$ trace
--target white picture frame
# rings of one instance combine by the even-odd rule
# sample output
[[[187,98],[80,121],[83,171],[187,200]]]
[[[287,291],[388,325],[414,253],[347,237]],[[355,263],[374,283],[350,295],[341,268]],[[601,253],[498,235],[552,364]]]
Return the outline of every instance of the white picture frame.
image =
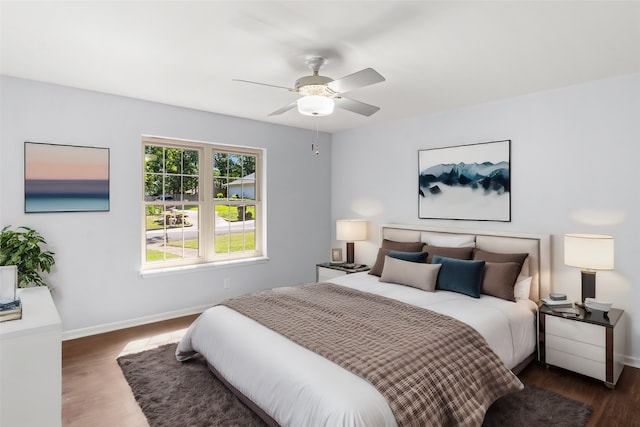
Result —
[[[17,278],[17,266],[13,265],[7,266],[0,266],[0,303],[7,303],[12,302],[16,300]]]
[[[331,263],[343,263],[343,257],[342,248],[332,248],[331,251]]]

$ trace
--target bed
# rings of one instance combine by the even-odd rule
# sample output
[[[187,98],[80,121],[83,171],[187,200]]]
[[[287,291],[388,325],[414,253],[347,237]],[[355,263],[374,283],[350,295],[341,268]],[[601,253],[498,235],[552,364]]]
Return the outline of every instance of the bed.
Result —
[[[296,310],[298,303],[308,300],[311,305],[326,293],[338,292],[339,299],[328,300],[331,307],[343,298],[370,298],[403,314],[414,311],[450,319],[480,337],[481,343],[466,347],[455,342],[456,348],[467,348],[459,358],[477,347],[491,359],[462,377],[480,377],[502,369],[516,373],[536,357],[536,301],[549,290],[549,236],[545,235],[451,229],[390,224],[380,226],[380,247],[372,270],[378,269],[379,276],[365,272],[350,274],[333,279],[327,284],[280,288],[263,295],[264,302],[242,299],[213,307],[196,319],[178,345],[176,353],[177,360],[186,360],[199,353],[205,357],[213,373],[270,425],[291,426],[391,426],[412,424],[411,412],[399,416],[397,405],[390,402],[388,388],[413,390],[407,399],[411,402],[416,400],[415,385],[399,386],[405,380],[394,377],[400,370],[397,366],[379,375],[394,384],[379,386],[376,376],[363,376],[339,355],[332,359],[330,351],[315,350],[313,342],[301,341],[296,330],[293,338],[282,331],[277,332],[265,326],[270,320],[251,313],[240,314],[240,306],[279,307],[269,311]],[[439,256],[468,251],[474,254],[484,254],[489,261],[467,257],[465,265],[482,263],[486,274],[497,265],[501,268],[514,263],[507,257],[512,254],[526,255],[518,266],[513,300],[481,293],[478,298],[456,291],[444,290],[426,291],[416,286],[396,283],[414,268],[434,268],[423,263],[402,259],[407,254],[431,253],[440,266],[437,276],[444,277],[445,265],[449,274],[458,265],[455,257]],[[273,299],[284,295],[299,296],[299,292],[308,292],[303,299],[294,300],[288,308]],[[429,375],[459,370],[439,365],[425,371]],[[490,395],[480,405],[483,412],[500,395]],[[357,323],[363,313],[352,313],[351,323]],[[443,394],[459,386],[446,383]],[[478,425],[478,418],[469,418],[467,425]],[[422,250],[398,250],[412,245]],[[332,310],[327,317],[329,322],[337,316]],[[311,325],[312,337],[321,328]],[[432,395],[427,401],[443,399]],[[360,334],[346,340],[357,341]],[[426,412],[422,409],[410,408],[415,412]],[[504,392],[515,390],[511,384]],[[411,341],[422,337],[413,334]],[[447,406],[447,401],[435,406]],[[326,329],[340,326],[336,323]],[[375,312],[388,310],[375,308]],[[329,341],[336,342],[335,335]]]

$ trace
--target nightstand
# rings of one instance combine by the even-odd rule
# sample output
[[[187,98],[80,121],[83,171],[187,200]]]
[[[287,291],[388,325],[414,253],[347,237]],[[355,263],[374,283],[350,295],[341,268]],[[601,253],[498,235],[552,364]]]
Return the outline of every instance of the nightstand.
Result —
[[[540,357],[542,363],[559,367],[603,381],[607,387],[614,388],[624,367],[623,359],[625,352],[625,322],[623,318],[624,310],[612,309],[607,313],[595,311],[587,312],[583,309],[579,309],[580,316],[566,316],[542,304],[539,311],[540,315],[539,321]]]
[[[365,266],[358,268],[347,268],[342,264],[321,263],[316,265],[316,282],[324,282],[333,278],[341,276],[348,274],[366,271],[370,270],[371,267]]]

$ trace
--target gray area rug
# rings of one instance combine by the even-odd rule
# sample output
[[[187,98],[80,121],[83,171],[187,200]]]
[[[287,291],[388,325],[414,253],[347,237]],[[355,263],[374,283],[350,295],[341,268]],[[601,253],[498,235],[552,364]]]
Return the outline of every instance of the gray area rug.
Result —
[[[176,344],[168,344],[155,349],[119,357],[118,362],[134,394],[137,401],[151,426],[194,426],[266,426],[263,422],[228,390],[209,370],[204,359],[200,357],[186,362],[177,362],[174,356]],[[487,413],[483,426],[507,426],[512,427],[543,426],[584,427],[591,416],[592,409],[590,405],[567,398],[558,394],[526,383],[524,390],[504,397],[495,402]]]

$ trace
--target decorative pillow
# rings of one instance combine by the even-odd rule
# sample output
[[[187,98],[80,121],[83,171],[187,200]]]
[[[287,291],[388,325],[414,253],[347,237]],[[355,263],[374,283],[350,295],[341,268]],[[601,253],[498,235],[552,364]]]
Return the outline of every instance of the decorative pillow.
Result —
[[[475,298],[479,298],[481,285],[482,275],[485,263],[484,261],[479,261],[463,260],[444,257],[437,255],[433,257],[433,264],[442,264],[437,280],[436,289],[450,291],[468,295]]]
[[[516,283],[514,287],[514,296],[516,300],[520,299],[529,300],[531,281],[532,283],[532,276],[525,276],[521,275],[517,277]]]
[[[423,232],[423,239],[429,246],[450,247],[468,247],[475,248],[475,235],[467,234],[446,234],[427,232]]]
[[[491,262],[486,262],[484,268],[481,290],[482,294],[494,296],[509,301],[515,301],[514,290],[515,283],[521,268],[516,262],[497,263]]]
[[[411,252],[393,251],[389,251],[387,256],[398,259],[406,261],[415,262],[426,263],[428,255],[427,252]]]
[[[438,255],[444,257],[465,260],[471,260],[474,248],[468,247],[457,248],[449,247],[444,247],[425,245],[424,250],[429,254],[426,262],[433,263],[433,256]]]
[[[473,260],[483,260],[487,262],[496,262],[500,263],[509,262],[515,262],[519,264],[521,269],[525,260],[528,256],[528,253],[497,253],[491,252],[476,248],[473,252]]]
[[[388,254],[385,259],[382,275],[379,280],[382,282],[394,283],[402,285],[409,286],[431,292],[435,290],[438,273],[441,267],[441,264],[429,264],[422,262],[413,262],[391,257]]]
[[[425,244],[421,242],[398,242],[384,239],[382,245],[378,252],[376,260],[374,264],[369,271],[369,274],[379,276],[382,274],[384,264],[385,256],[391,251],[414,252],[420,252]]]
[[[409,252],[420,252],[424,246],[424,242],[400,242],[384,239],[381,246],[382,248],[391,250]]]

